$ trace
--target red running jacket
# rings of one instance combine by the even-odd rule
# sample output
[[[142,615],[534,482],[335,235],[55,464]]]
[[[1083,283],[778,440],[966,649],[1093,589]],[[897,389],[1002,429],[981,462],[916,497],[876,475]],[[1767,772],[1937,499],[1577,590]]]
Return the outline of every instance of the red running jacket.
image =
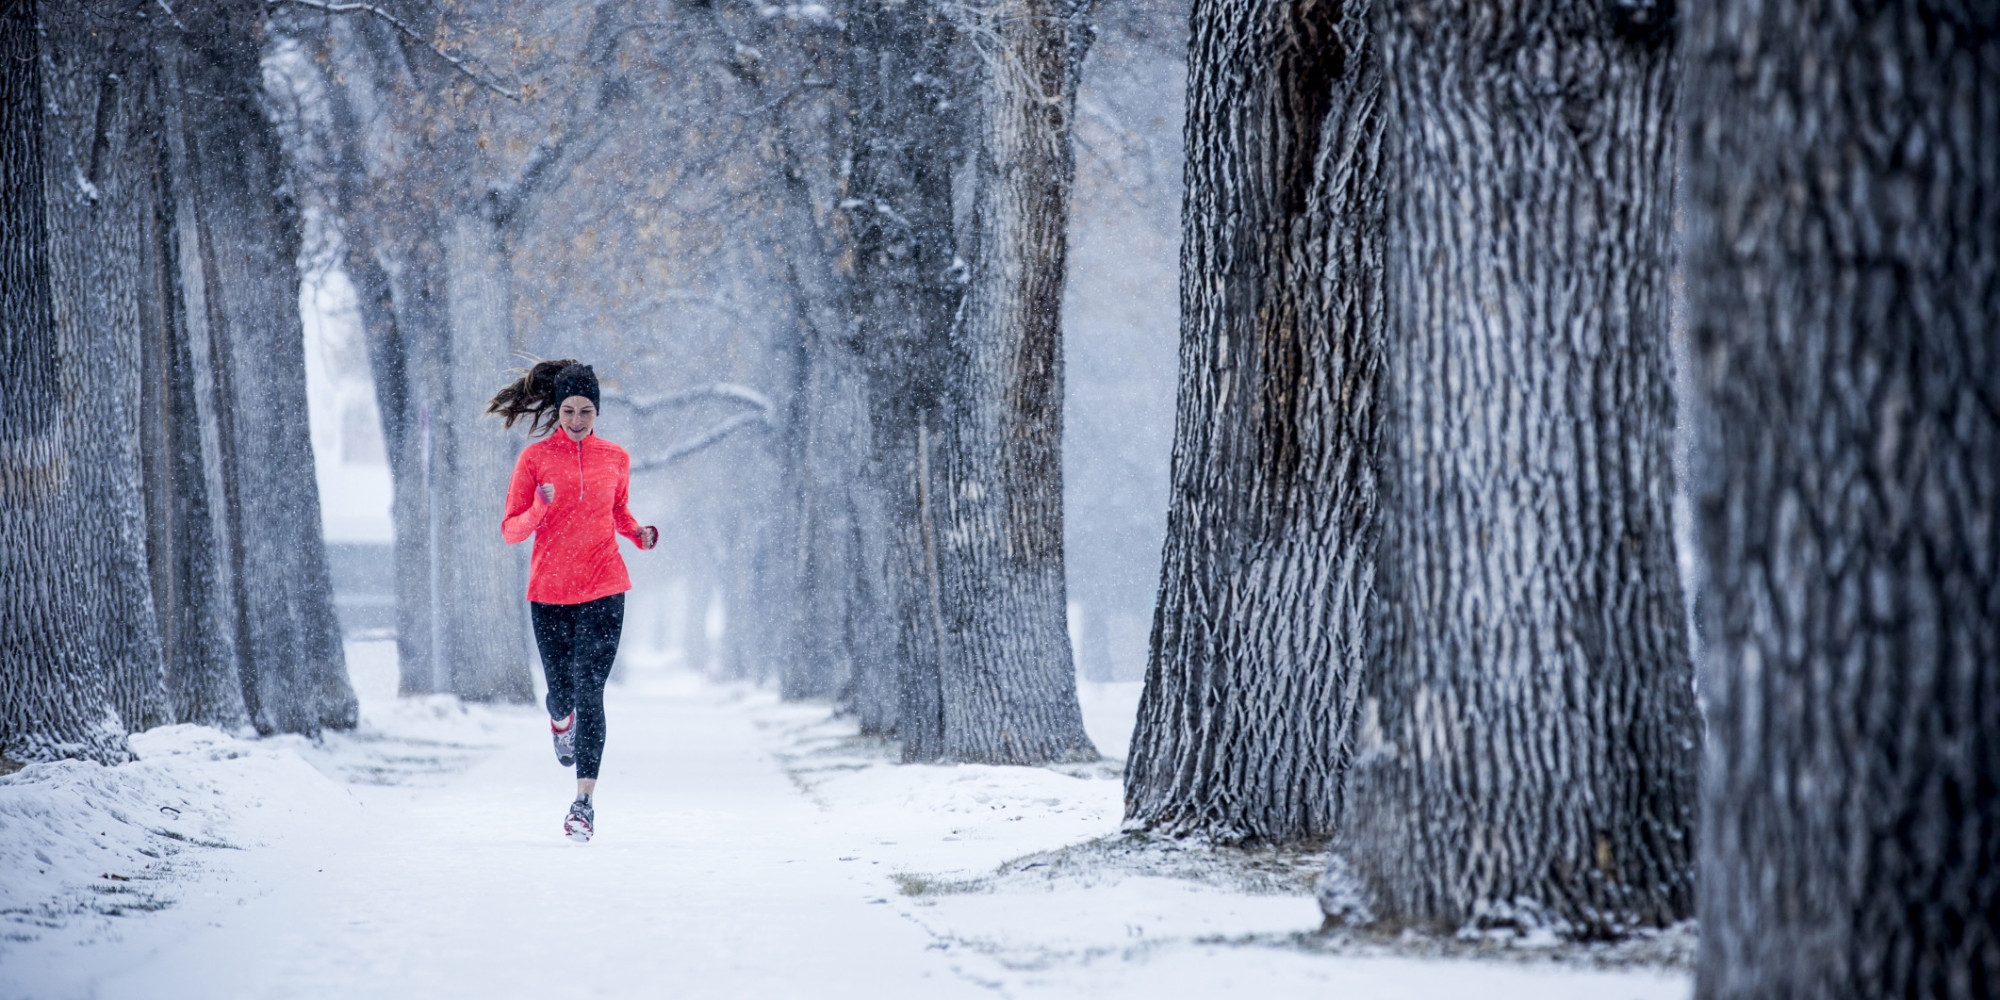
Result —
[[[630,460],[626,450],[593,434],[576,442],[559,430],[521,451],[509,487],[501,534],[509,545],[534,537],[527,599],[536,603],[579,604],[632,589],[613,531],[639,544],[642,528],[627,508]],[[541,483],[554,486],[555,501],[544,504],[537,489]]]

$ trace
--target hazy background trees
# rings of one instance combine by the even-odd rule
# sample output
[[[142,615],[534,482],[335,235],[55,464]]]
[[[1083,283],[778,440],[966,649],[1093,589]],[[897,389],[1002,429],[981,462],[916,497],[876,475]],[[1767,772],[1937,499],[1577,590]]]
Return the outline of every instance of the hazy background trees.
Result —
[[[1148,511],[1165,458],[1134,443],[1163,440],[1164,350],[1172,308],[1135,277],[1172,259],[1172,198],[1175,104],[1157,102],[1159,81],[1176,82],[1178,17],[1168,4],[1132,5],[1107,21],[1107,82],[1091,88],[1088,19],[1056,45],[1064,72],[1027,88],[1083,88],[1076,109],[1057,102],[1054,160],[1033,169],[1061,184],[1077,134],[1094,222],[1071,227],[1066,207],[1029,226],[1042,292],[995,327],[994,359],[1009,357],[1033,323],[1055,323],[1058,302],[1093,313],[1082,385],[1095,396],[1081,437],[1114,460],[1056,447],[1064,397],[1053,326],[1028,355],[974,380],[958,303],[981,275],[981,242],[1001,248],[1003,198],[974,209],[1016,171],[979,174],[997,149],[975,129],[1011,85],[991,85],[1035,48],[1005,51],[1007,32],[1047,21],[1019,5],[609,4],[561,10],[498,4],[437,20],[438,10],[376,5],[380,13],[293,3],[281,19],[293,47],[274,62],[274,85],[296,104],[291,131],[328,281],[353,285],[396,486],[397,631],[408,691],[440,689],[475,698],[513,694],[453,673],[448,622],[476,619],[446,571],[510,574],[509,557],[451,550],[449,488],[480,502],[446,444],[469,418],[444,385],[419,373],[458,351],[445,342],[448,250],[432,245],[450,226],[425,216],[476,173],[540,178],[507,240],[515,351],[603,359],[608,435],[634,445],[637,496],[653,497],[668,543],[636,568],[665,585],[635,607],[636,637],[675,635],[683,651],[723,674],[778,677],[789,695],[831,697],[873,731],[904,735],[917,760],[976,746],[913,733],[906,718],[944,719],[945,702],[911,716],[905,698],[945,683],[948,663],[978,671],[975,636],[1025,637],[999,619],[1039,603],[1033,650],[1013,658],[1048,674],[1057,711],[1009,716],[1016,693],[984,698],[986,726],[1025,738],[1032,717],[1064,718],[1057,745],[1079,746],[1068,626],[1082,621],[1099,677],[1135,672],[1156,558],[1158,515]],[[955,520],[1013,453],[976,444],[953,460],[946,407],[963,414],[980,393],[1048,427],[1018,486],[990,494],[1007,507],[1040,490],[1036,516],[1004,516],[1045,534],[1042,596],[1025,605],[963,544],[981,536]],[[1084,470],[1078,538],[1089,539],[1079,603],[1065,600],[1059,462]],[[1074,227],[1099,265],[1066,290],[1062,244]],[[928,522],[919,516],[918,457],[945,497]],[[482,631],[510,641],[519,599]],[[517,50],[509,32],[538,24],[532,51]],[[989,444],[1025,440],[1002,420]],[[1011,264],[984,271],[1003,283],[1019,276]],[[536,156],[571,164],[536,174]]]

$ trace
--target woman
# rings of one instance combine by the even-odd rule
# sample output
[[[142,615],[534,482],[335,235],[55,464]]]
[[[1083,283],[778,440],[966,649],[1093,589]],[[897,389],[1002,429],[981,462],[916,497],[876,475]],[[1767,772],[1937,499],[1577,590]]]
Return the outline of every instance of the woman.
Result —
[[[509,488],[501,534],[510,545],[534,535],[528,591],[533,627],[548,687],[547,703],[558,763],[576,768],[577,794],[563,827],[569,839],[587,843],[594,831],[594,791],[606,735],[603,694],[621,635],[625,593],[631,585],[613,533],[622,534],[644,551],[657,544],[657,529],[639,525],[627,508],[630,458],[624,449],[593,434],[600,392],[592,368],[568,359],[539,362],[494,397],[486,412],[504,417],[507,428],[527,416],[531,436],[562,430],[530,445],[519,454]]]

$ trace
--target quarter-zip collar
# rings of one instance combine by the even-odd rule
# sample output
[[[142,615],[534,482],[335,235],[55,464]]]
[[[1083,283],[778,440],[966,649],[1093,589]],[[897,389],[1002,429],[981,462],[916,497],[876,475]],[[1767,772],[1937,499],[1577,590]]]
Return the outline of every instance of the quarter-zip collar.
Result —
[[[559,437],[564,444],[574,449],[578,476],[579,492],[579,503],[584,499],[586,488],[586,479],[584,472],[582,455],[585,444],[595,438],[594,429],[582,439],[571,439],[567,432],[558,428]]]

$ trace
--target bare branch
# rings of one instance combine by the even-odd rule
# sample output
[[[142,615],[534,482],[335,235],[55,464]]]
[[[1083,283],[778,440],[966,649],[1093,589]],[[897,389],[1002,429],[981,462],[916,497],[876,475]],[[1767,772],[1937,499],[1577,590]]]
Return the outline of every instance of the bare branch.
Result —
[[[631,464],[630,473],[635,474],[659,470],[674,464],[724,439],[737,430],[748,426],[759,425],[769,426],[769,421],[762,412],[746,412],[726,419],[705,432],[679,444],[659,455]]]
[[[637,399],[613,390],[601,389],[601,398],[607,402],[616,402],[628,406],[642,417],[656,411],[674,409],[709,400],[717,400],[734,402],[755,408],[758,412],[754,414],[738,415],[755,417],[774,424],[776,417],[776,405],[769,397],[751,387],[730,383],[717,383],[659,396]]]
[[[368,14],[388,23],[409,39],[427,48],[455,69],[482,86],[508,100],[517,102],[521,99],[518,93],[510,91],[464,61],[447,53],[426,39],[406,22],[375,4],[362,2],[336,2],[332,0],[266,0],[271,6],[290,5],[332,14]]]

